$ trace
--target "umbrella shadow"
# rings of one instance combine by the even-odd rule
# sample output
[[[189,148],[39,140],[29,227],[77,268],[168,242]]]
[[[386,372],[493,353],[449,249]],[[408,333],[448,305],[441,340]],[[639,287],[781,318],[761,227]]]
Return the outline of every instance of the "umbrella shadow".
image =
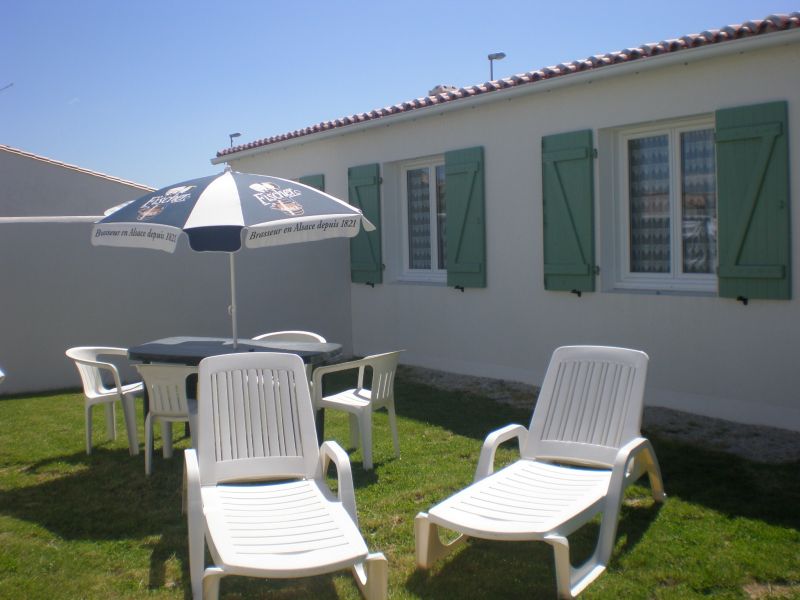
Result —
[[[404,585],[408,591],[430,600],[448,600],[454,597],[551,598],[557,595],[552,548],[546,542],[514,542],[492,541],[472,538],[468,540],[466,547],[445,559],[431,571],[418,569],[409,576]],[[617,544],[611,560],[610,568],[623,556],[633,551],[653,521],[657,518],[661,505],[654,502],[651,506],[623,507],[616,536]],[[599,524],[596,520],[589,523],[570,536],[572,564],[579,564],[590,557],[598,538]],[[487,578],[487,573],[503,573],[502,579],[495,577]]]

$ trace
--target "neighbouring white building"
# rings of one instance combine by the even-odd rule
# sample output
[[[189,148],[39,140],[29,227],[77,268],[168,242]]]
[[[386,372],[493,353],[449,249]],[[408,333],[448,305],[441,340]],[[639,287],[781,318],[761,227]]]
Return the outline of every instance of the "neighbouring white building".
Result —
[[[146,194],[151,188],[0,144],[0,300],[0,367],[6,376],[0,388],[0,395],[77,387],[81,384],[74,364],[63,355],[66,348],[83,345],[127,347],[163,337],[184,335],[229,337],[231,330],[229,314],[230,286],[227,254],[192,252],[183,238],[175,254],[125,248],[93,247],[90,242],[92,219],[64,219],[68,216],[98,216],[110,207]],[[237,259],[237,293],[240,336],[246,337],[278,329],[311,329],[343,344],[346,352],[351,350],[351,335],[347,240],[328,241],[241,252]],[[11,222],[13,217],[57,217],[51,222]]]
[[[235,170],[302,178],[360,206],[379,229],[352,240],[350,284],[346,294],[352,321],[352,347],[357,354],[405,348],[404,362],[449,371],[540,384],[553,348],[566,344],[619,345],[643,349],[651,356],[646,403],[738,421],[800,430],[800,302],[798,298],[800,209],[791,207],[790,190],[800,191],[800,12],[570,62],[479,85],[454,89],[221,151],[212,163],[229,163]]]

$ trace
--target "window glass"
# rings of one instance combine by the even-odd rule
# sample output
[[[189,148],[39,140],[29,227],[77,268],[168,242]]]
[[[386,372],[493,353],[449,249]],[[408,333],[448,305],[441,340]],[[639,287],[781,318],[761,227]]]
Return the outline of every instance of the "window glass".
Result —
[[[670,216],[670,180],[668,135],[657,135],[632,139],[628,140],[630,229],[630,272],[635,273],[669,273],[671,261]]]
[[[716,227],[716,168],[713,129],[682,132],[680,137],[681,151],[682,254],[682,267],[684,273],[713,273],[717,262]]]
[[[407,170],[408,242],[408,264],[410,269],[431,269],[431,263],[430,188],[429,169],[426,167]]]

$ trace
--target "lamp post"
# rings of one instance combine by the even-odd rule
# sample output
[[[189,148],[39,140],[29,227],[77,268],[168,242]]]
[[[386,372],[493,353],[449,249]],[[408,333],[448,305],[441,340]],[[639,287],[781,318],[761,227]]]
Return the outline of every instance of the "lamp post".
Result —
[[[241,133],[239,132],[234,132],[236,133],[231,133],[229,134],[230,142],[230,146],[232,149],[233,145],[233,142],[234,138],[237,138],[241,136]]]
[[[494,81],[493,70],[493,62],[496,60],[501,60],[505,58],[506,54],[502,52],[495,52],[497,53],[492,53],[488,55],[488,59],[490,63],[490,81]]]

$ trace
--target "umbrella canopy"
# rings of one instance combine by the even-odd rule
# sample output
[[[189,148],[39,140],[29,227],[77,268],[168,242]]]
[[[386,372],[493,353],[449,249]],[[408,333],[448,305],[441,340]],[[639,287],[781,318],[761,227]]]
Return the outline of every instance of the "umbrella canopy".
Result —
[[[375,228],[358,209],[325,193],[300,183],[270,176],[227,171],[219,175],[200,178],[166,187],[109,210],[104,218],[95,225],[92,232],[92,245],[148,248],[174,252],[180,233],[185,231],[191,248],[196,251],[238,252],[243,244],[249,248],[287,244],[339,237],[354,237],[362,224],[369,231]]]
[[[197,252],[229,252],[231,273],[231,312],[234,347],[237,340],[235,268],[233,255],[243,247],[258,248],[357,235],[361,226],[370,231],[375,228],[358,209],[319,190],[293,181],[265,175],[242,173],[227,170],[221,174],[187,181],[163,188],[132,201],[109,209],[104,217],[93,226],[91,241],[93,245],[157,249],[173,253],[182,232],[187,235],[190,247]]]

